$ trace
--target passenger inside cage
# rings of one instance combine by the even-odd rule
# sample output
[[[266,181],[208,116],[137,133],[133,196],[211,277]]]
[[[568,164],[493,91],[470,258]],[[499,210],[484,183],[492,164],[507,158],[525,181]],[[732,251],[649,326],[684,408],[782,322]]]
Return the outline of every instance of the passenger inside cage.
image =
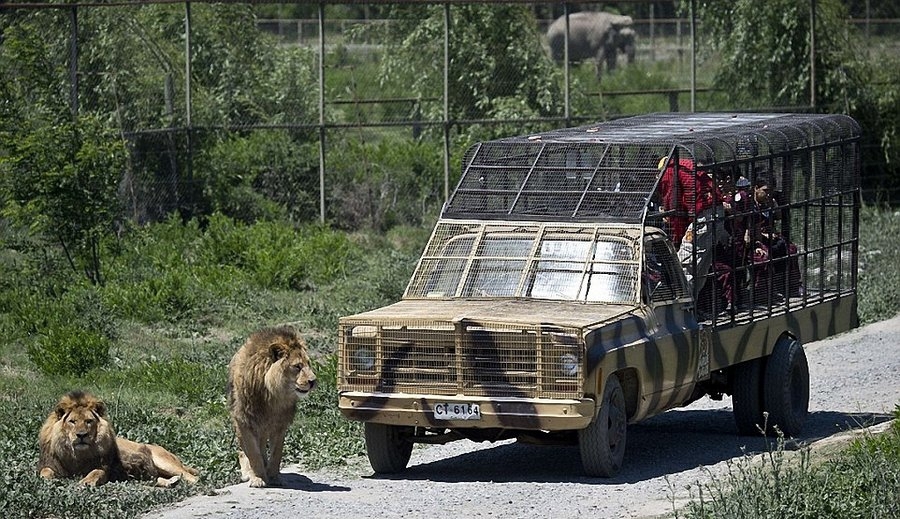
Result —
[[[713,266],[716,293],[700,294],[706,306],[712,308],[711,298],[717,297],[716,309],[736,310],[744,301],[749,276],[747,260],[747,233],[749,217],[753,210],[753,200],[749,191],[750,183],[745,177],[738,175],[735,181],[735,174],[727,170],[719,170],[716,175],[719,189],[723,197],[726,217],[724,222],[729,237],[717,245]]]
[[[773,186],[765,176],[760,176],[754,181],[753,208],[748,232],[749,242],[749,252],[752,262],[753,289],[755,302],[769,302],[786,297],[797,297],[802,295],[802,290],[797,247],[779,232],[780,211],[771,193]]]
[[[694,296],[696,300],[703,289],[712,266],[716,247],[726,243],[729,239],[724,223],[725,215],[725,200],[708,169],[690,159],[680,159],[676,162],[671,160],[660,160],[660,167],[665,167],[659,182],[659,194],[661,202],[661,211],[674,211],[668,218],[669,229],[687,278],[691,284]]]

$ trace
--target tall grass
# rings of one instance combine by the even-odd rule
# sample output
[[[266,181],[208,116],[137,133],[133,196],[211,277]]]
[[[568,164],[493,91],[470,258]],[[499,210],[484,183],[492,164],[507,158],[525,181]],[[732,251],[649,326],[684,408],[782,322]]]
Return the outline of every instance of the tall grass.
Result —
[[[689,519],[858,518],[877,518],[900,517],[900,447],[900,405],[894,412],[895,419],[887,432],[879,436],[867,435],[853,441],[847,449],[829,457],[820,457],[809,446],[797,452],[785,450],[783,437],[778,438],[768,452],[759,457],[747,456],[729,464],[724,475],[711,477],[708,482],[699,482],[688,487],[692,500],[682,510],[674,509],[674,516]]]
[[[875,322],[893,317],[900,311],[900,269],[896,268],[896,262],[900,255],[900,242],[897,238],[900,234],[900,210],[889,207],[871,206],[864,206],[861,212],[860,235],[860,269],[858,285],[859,295],[859,307],[858,312],[861,324]]]

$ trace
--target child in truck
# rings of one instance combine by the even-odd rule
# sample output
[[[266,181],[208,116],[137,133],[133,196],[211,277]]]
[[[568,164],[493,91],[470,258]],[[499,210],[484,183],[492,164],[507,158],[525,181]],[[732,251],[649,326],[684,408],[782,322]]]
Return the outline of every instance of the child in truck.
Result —
[[[764,176],[760,176],[755,179],[753,196],[754,210],[752,214],[748,233],[750,252],[753,265],[753,279],[754,301],[768,303],[772,299],[781,299],[787,297],[797,297],[802,295],[797,246],[785,238],[778,230],[778,222],[780,215],[777,204],[771,193],[772,183]]]

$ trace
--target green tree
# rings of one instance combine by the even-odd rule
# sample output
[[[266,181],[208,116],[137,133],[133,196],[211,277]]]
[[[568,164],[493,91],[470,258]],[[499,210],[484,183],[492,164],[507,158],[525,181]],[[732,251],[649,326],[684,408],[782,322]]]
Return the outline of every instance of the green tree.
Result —
[[[760,107],[808,106],[810,101],[810,80],[813,70],[810,64],[810,0],[773,0],[762,2],[751,0],[701,0],[696,3],[698,17],[701,21],[700,35],[707,49],[719,55],[720,61],[714,80],[717,87],[729,93],[734,106],[743,108]],[[848,23],[849,15],[845,3],[838,0],[818,0],[815,4],[815,98],[817,110],[832,113],[845,113],[854,117],[862,125],[864,144],[881,152],[882,160],[866,156],[864,163],[863,186],[873,190],[896,189],[900,181],[900,59],[891,52],[869,54],[864,51],[858,32]],[[887,7],[879,2],[872,3],[881,13]],[[683,2],[681,8],[686,9],[687,3]]]
[[[532,10],[522,5],[499,5],[466,4],[451,6],[449,93],[449,107],[452,119],[482,119],[515,113],[520,119],[558,113],[561,100],[557,71],[542,48],[541,37]],[[388,12],[392,22],[383,27],[383,37],[389,46],[383,62],[382,82],[399,77],[411,78],[409,88],[414,95],[425,97],[443,96],[444,28],[444,6],[394,5]],[[441,120],[443,108],[436,104],[425,117]]]
[[[202,187],[199,203],[202,214],[212,214],[218,212],[246,223],[258,220],[272,220],[285,219],[297,222],[316,220],[318,214],[318,185],[317,150],[312,144],[301,144],[291,137],[288,131],[267,129],[248,132],[242,135],[226,134],[218,143],[209,138],[206,148],[198,151],[196,163],[197,174],[195,178]]]
[[[43,125],[22,132],[8,144],[7,155],[0,157],[0,215],[20,225],[28,227],[37,235],[46,236],[62,250],[73,271],[83,273],[92,284],[102,284],[100,240],[114,232],[116,221],[121,215],[117,192],[125,162],[125,143],[96,117],[84,116],[73,122]]]
[[[807,106],[810,100],[810,0],[774,0],[763,2],[752,0],[700,0],[696,4],[701,26],[698,35],[709,49],[719,54],[722,61],[715,75],[715,86],[729,90],[736,105],[748,107],[785,106]],[[847,23],[848,13],[840,0],[820,0],[816,2],[815,43],[816,100],[818,105],[846,112],[846,106],[853,90],[861,81],[857,71],[846,66],[856,59],[851,29]]]

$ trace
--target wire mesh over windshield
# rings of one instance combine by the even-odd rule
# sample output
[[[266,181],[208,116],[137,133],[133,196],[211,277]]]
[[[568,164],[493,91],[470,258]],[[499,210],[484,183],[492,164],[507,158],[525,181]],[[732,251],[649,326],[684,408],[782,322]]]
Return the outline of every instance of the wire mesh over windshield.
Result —
[[[551,224],[465,223],[441,221],[437,226],[407,289],[405,298],[525,298],[551,300],[632,304],[637,301],[638,257],[637,239],[622,229],[605,229],[599,226],[586,226]]]

